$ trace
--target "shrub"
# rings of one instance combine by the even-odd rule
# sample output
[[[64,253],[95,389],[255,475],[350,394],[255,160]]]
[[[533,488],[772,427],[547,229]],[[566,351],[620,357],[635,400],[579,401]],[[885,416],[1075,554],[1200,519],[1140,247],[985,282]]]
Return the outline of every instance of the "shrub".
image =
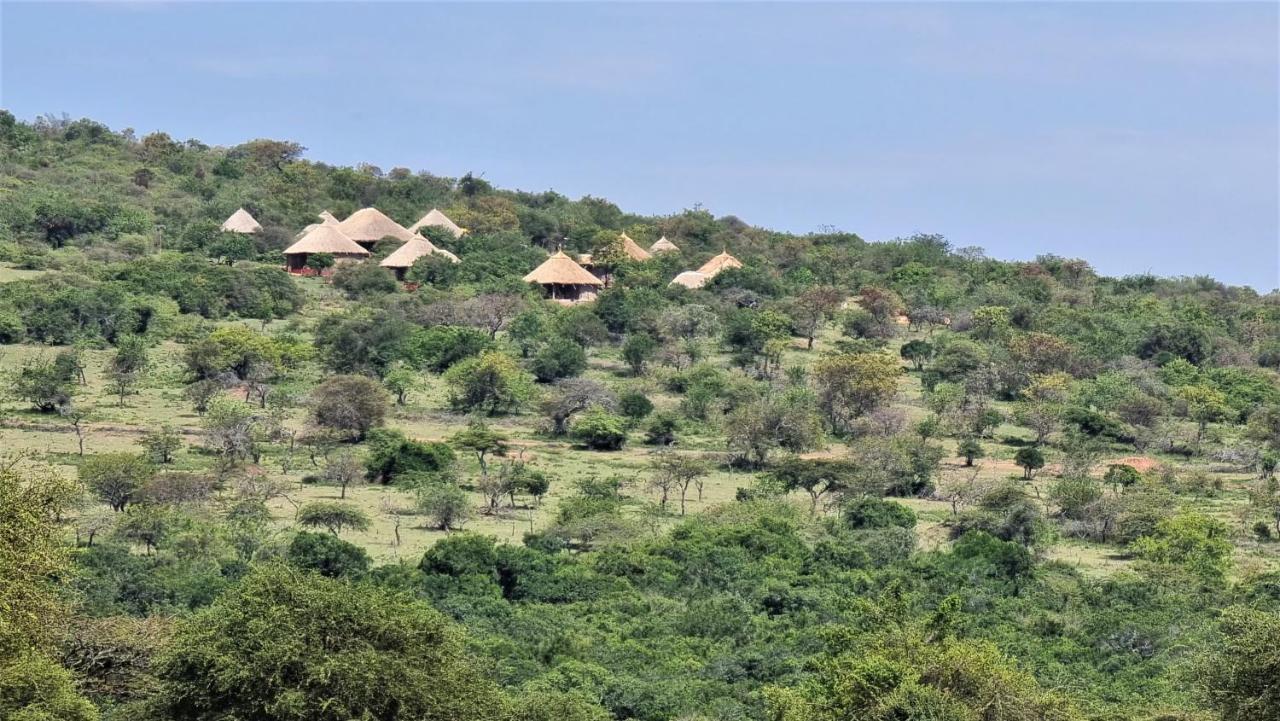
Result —
[[[287,554],[288,563],[303,569],[315,571],[321,575],[333,578],[363,576],[369,569],[370,559],[366,552],[360,547],[329,534],[306,532],[301,532],[296,535],[290,544]]]
[[[624,419],[595,406],[582,414],[573,423],[570,434],[573,439],[593,450],[619,450],[625,443],[627,438]]]
[[[619,410],[624,416],[634,423],[644,419],[653,411],[654,406],[647,396],[642,392],[633,390],[625,393],[619,398]]]
[[[443,376],[450,388],[450,403],[456,410],[469,411],[484,411],[491,415],[516,410],[532,396],[534,390],[531,376],[519,367],[514,359],[502,353],[490,351],[463,361],[450,368]]]
[[[369,430],[382,424],[386,414],[389,401],[386,391],[375,380],[362,376],[340,376],[331,377],[322,382],[312,393],[312,415],[317,425],[334,430],[353,433],[358,440],[363,440]]]
[[[896,527],[911,529],[915,527],[917,521],[916,514],[908,507],[896,501],[868,497],[855,500],[845,506],[843,510],[845,523],[852,529],[874,529]]]
[[[564,337],[553,337],[540,348],[530,363],[530,367],[537,380],[544,383],[566,378],[574,377],[582,373],[587,368],[587,354],[581,345],[571,339]]]

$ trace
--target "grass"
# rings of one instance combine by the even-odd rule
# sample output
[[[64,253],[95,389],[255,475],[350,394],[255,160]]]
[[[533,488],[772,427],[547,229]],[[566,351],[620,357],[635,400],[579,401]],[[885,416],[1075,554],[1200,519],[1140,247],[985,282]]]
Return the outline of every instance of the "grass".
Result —
[[[176,468],[194,470],[210,469],[213,458],[196,450],[201,442],[200,419],[182,396],[181,345],[166,343],[154,349],[146,383],[121,406],[104,381],[101,370],[113,351],[85,351],[87,384],[77,390],[78,402],[93,408],[85,444],[87,453],[140,452],[138,441],[149,430],[168,424],[183,433],[187,446],[176,456]],[[536,412],[488,419],[511,438],[512,451],[533,467],[550,472],[555,481],[540,507],[505,508],[492,515],[479,514],[465,527],[506,541],[519,542],[524,533],[548,526],[562,500],[573,494],[576,481],[592,477],[620,476],[628,482],[628,494],[648,503],[658,499],[645,485],[652,449],[642,444],[642,431],[633,428],[628,444],[618,452],[594,452],[542,434]],[[414,504],[411,492],[380,486],[359,486],[348,489],[347,501],[369,513],[374,525],[367,532],[345,532],[343,537],[364,547],[377,561],[414,560],[445,533],[429,528],[421,516],[402,516],[399,547],[394,543],[393,518],[382,511],[387,503],[406,508]],[[1242,568],[1280,566],[1280,543],[1255,543],[1238,518],[1247,501],[1248,479],[1198,460],[1155,456],[1156,461],[1205,472],[1222,490],[1189,499],[1191,504],[1228,522],[1236,536],[1237,556]],[[36,413],[19,401],[0,401],[0,444],[5,450],[35,453],[71,472],[79,460],[74,432],[60,416]],[[441,377],[424,374],[405,406],[393,406],[386,423],[419,440],[444,441],[465,424],[468,418],[447,409],[447,391]],[[296,454],[294,466],[287,474],[280,468],[281,452],[277,448],[266,452],[259,471],[288,483],[289,491],[269,504],[279,529],[293,528],[296,509],[307,501],[336,498],[337,488],[305,484],[303,478],[316,472],[303,453]],[[1022,471],[1011,460],[1019,445],[1029,440],[1028,430],[1004,423],[983,443],[987,456],[977,463],[980,480],[1020,479]],[[1113,547],[1065,538],[1047,550],[1046,556],[1096,574],[1110,574],[1130,564]],[[650,378],[630,379],[615,353],[593,354],[586,378],[637,386],[661,409],[674,409],[680,401]],[[737,489],[751,485],[756,475],[718,467],[707,479],[701,501],[691,495],[686,507],[691,515],[733,500]],[[922,549],[942,548],[947,542],[945,522],[952,512],[949,504],[940,500],[904,499],[920,518],[917,533]],[[676,453],[721,454],[725,444],[717,429],[703,426],[685,428]],[[916,373],[904,374],[895,405],[912,423],[928,414]],[[0,348],[0,371],[14,369],[33,359],[54,356],[59,348],[21,345]],[[307,278],[302,285],[313,301],[306,313],[319,315],[340,305],[332,287]],[[786,353],[783,366],[806,365],[839,334],[829,327],[811,352],[799,341]],[[955,453],[955,439],[940,440],[947,453],[941,473],[966,472]],[[1028,487],[1043,500],[1055,479],[1047,467]],[[1101,475],[1108,464],[1133,455],[1133,449],[1116,445],[1105,455],[1096,472]],[[460,474],[464,484],[479,474],[476,460],[462,456]],[[838,457],[846,452],[842,443],[832,442],[812,455]],[[293,428],[306,422],[305,409],[294,408],[288,418]],[[675,523],[678,501],[671,502],[667,523]],[[320,378],[318,369],[306,372],[308,383]],[[483,504],[481,495],[472,493],[477,509]],[[1009,404],[995,404],[1008,416]],[[727,365],[727,357],[719,356],[712,361]]]

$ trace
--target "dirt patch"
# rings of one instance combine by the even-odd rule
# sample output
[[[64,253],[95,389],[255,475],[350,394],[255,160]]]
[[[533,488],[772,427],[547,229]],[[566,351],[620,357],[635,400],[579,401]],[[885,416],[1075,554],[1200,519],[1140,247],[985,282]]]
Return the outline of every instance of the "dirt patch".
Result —
[[[1159,466],[1159,461],[1145,456],[1131,456],[1104,461],[1103,465],[1108,467],[1112,465],[1122,464],[1131,466],[1140,472],[1145,473]]]

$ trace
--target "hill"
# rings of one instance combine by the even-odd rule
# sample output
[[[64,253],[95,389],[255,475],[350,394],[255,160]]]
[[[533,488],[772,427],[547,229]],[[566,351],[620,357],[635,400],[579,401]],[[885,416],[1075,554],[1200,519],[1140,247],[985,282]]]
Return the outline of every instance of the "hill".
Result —
[[[482,179],[308,162],[294,142],[258,139],[228,149],[51,117],[27,124],[0,113],[0,445],[0,712],[37,718],[260,719],[967,719],[1273,719],[1280,514],[1280,301],[1206,278],[1100,277],[1081,259],[1000,262],[931,234],[871,244],[850,233],[782,234],[693,208],[662,218],[628,214],[606,200],[504,190]],[[357,238],[372,250],[367,260],[322,256],[286,272],[281,253],[327,210],[338,221],[375,207],[404,229],[435,208],[466,231],[425,225],[424,238],[457,258],[424,251],[400,276],[379,265],[405,238]],[[524,276],[561,248],[600,278],[583,303],[551,302]],[[644,256],[663,236],[678,249]],[[693,288],[670,281],[698,268]]]

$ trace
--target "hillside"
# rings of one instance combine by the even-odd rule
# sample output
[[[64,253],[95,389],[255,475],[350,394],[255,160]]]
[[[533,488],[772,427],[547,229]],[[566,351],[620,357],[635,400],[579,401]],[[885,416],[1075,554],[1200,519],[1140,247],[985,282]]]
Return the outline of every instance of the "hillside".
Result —
[[[1280,607],[1280,298],[1202,278],[1099,277],[1083,259],[995,260],[931,234],[873,244],[847,232],[784,235],[697,208],[657,217],[628,214],[606,199],[504,190],[479,177],[445,178],[401,168],[334,167],[303,159],[300,145],[259,139],[229,149],[50,117],[28,124],[0,112],[0,530],[0,717],[91,719],[571,719],[835,721],[839,719],[1069,720],[1280,719],[1273,688]],[[425,254],[398,276],[378,264],[407,241],[371,238],[363,261],[314,253],[287,274],[282,255],[328,210],[336,227],[362,208],[377,208],[405,230],[434,208],[466,232],[423,226],[423,239],[454,256]],[[560,249],[601,278],[581,303],[553,302],[523,277]],[[240,208],[262,227],[252,233],[219,229]],[[677,248],[644,258],[661,237]],[[693,288],[670,282],[701,268]]]

